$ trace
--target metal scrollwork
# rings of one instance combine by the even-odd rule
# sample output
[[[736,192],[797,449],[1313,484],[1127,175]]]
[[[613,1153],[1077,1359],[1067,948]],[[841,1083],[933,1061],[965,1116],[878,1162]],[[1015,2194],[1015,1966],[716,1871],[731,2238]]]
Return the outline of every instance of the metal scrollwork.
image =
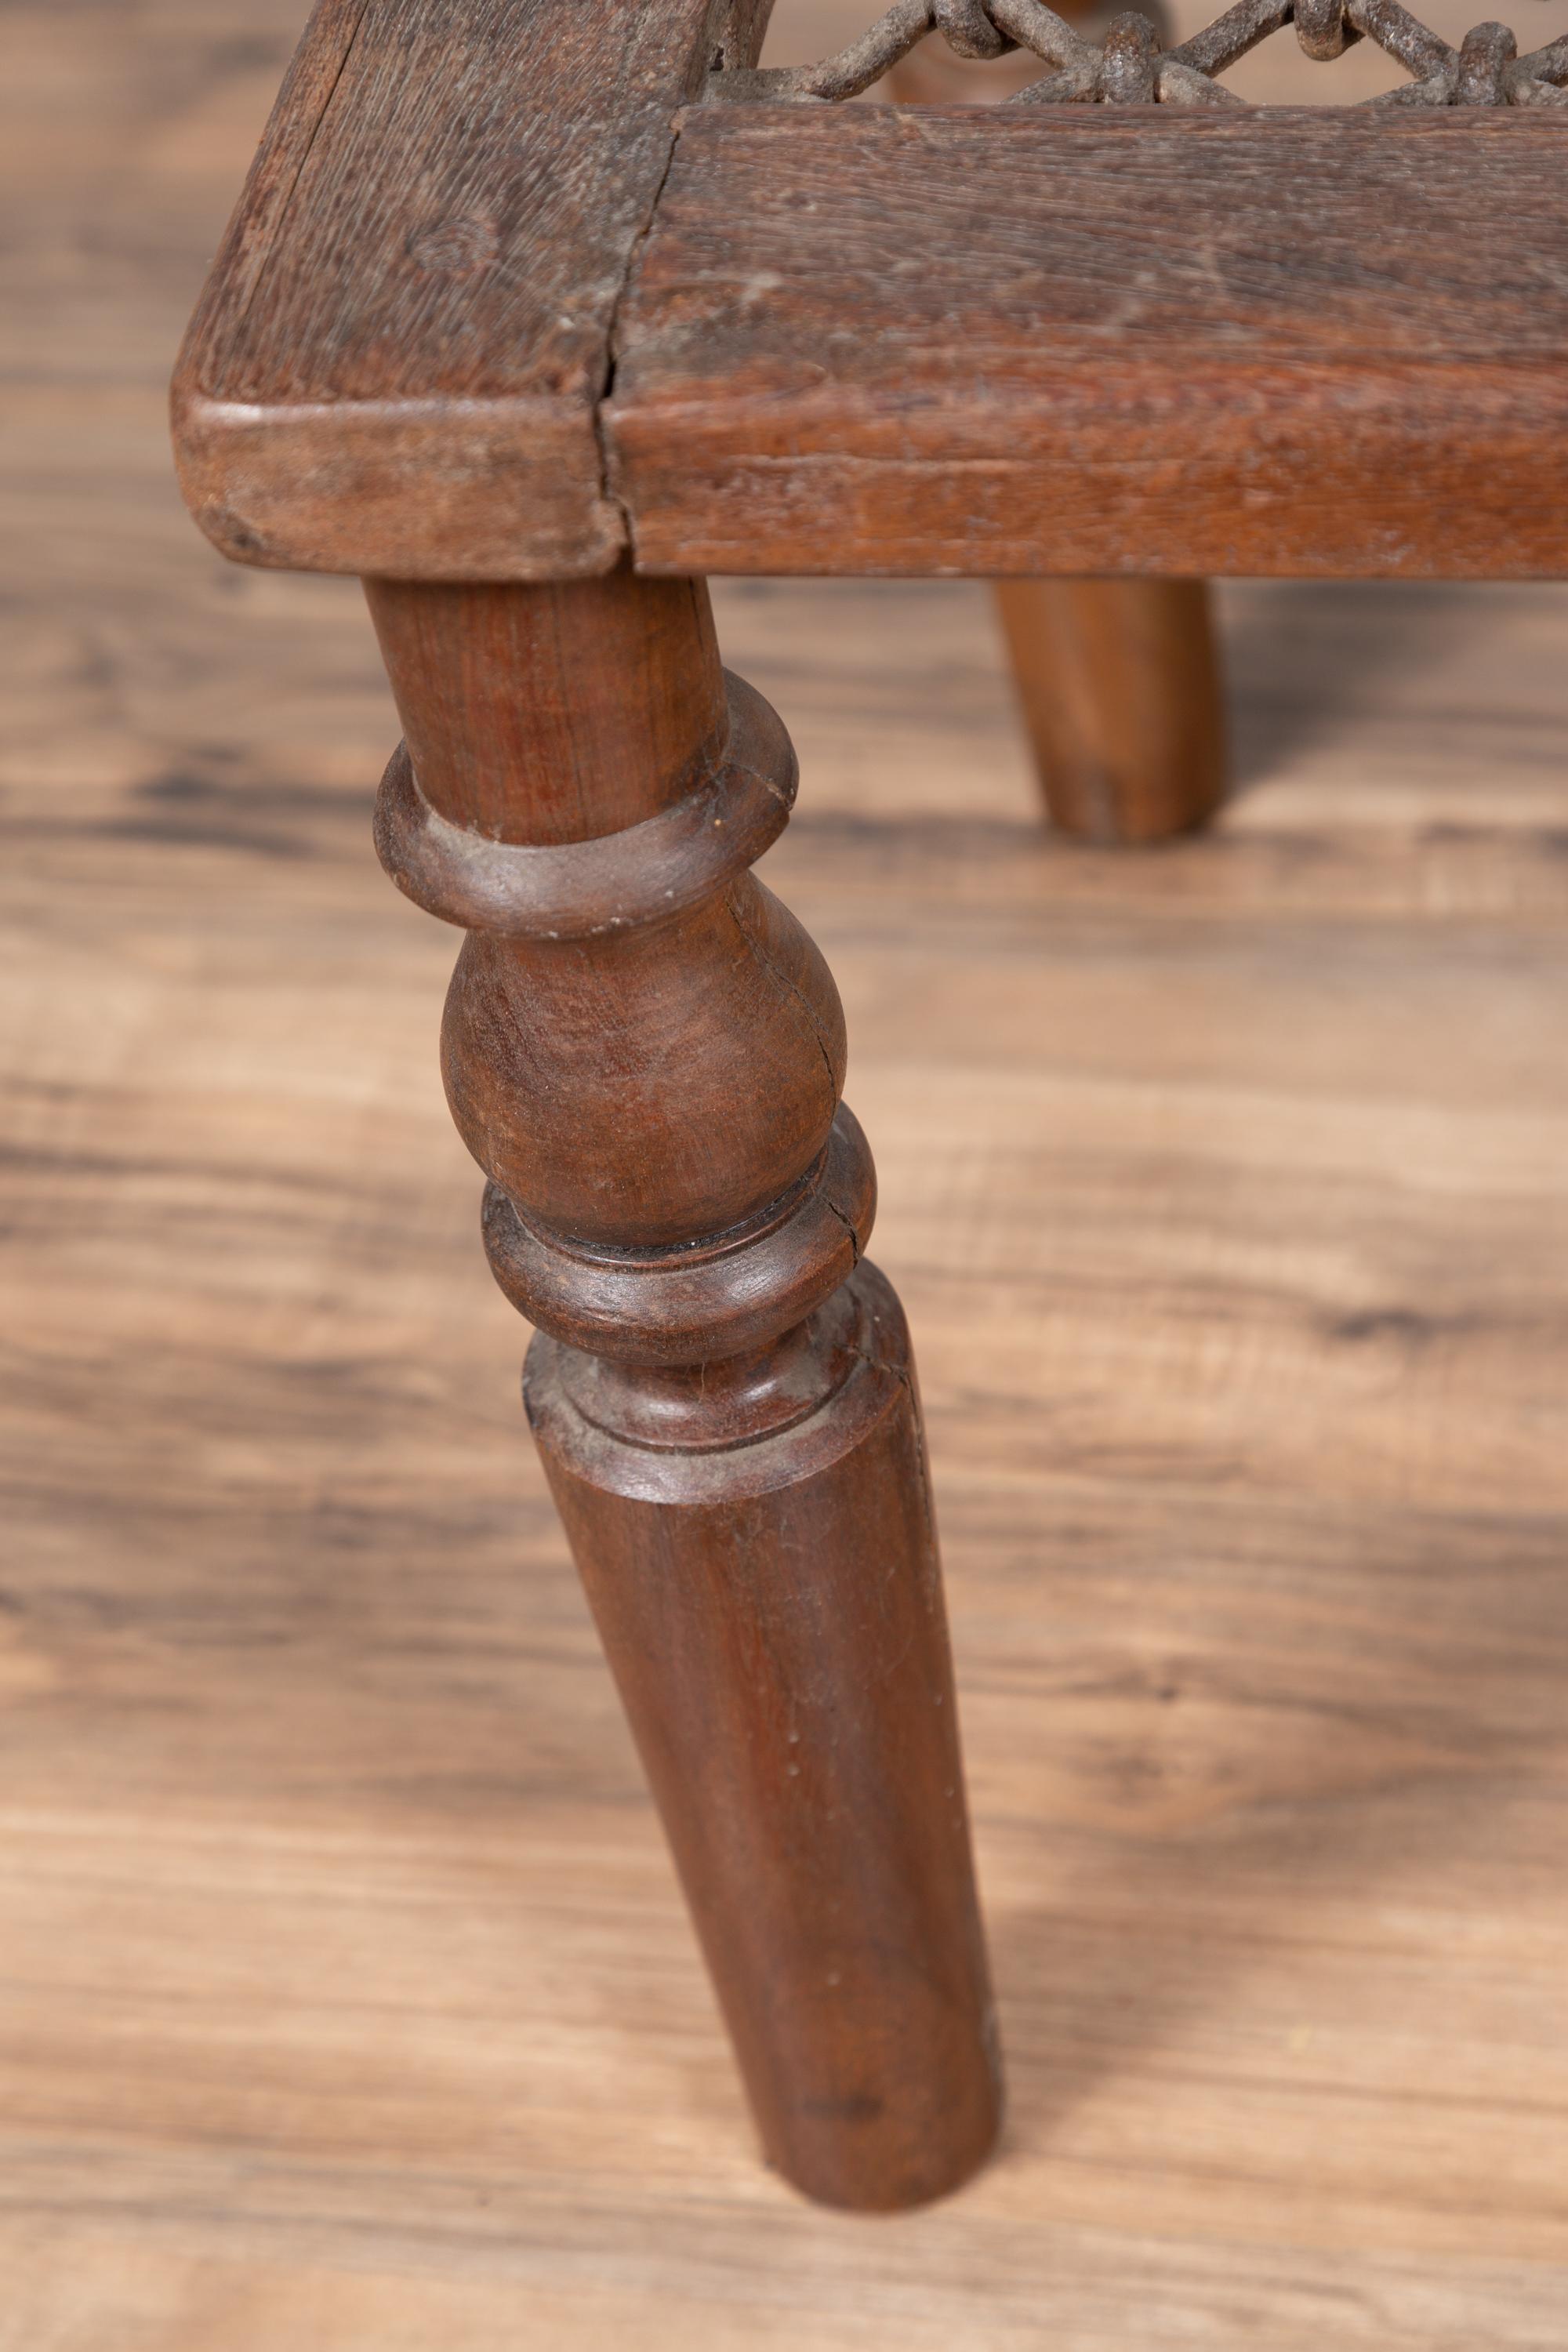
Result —
[[[721,71],[708,82],[710,99],[831,102],[858,97],[933,30],[961,57],[985,59],[1021,47],[1050,69],[1005,101],[1014,105],[1146,102],[1232,108],[1247,103],[1216,79],[1250,49],[1292,23],[1304,54],[1325,62],[1363,38],[1370,39],[1407,70],[1409,82],[1363,103],[1372,107],[1568,106],[1568,34],[1520,57],[1514,34],[1497,23],[1479,25],[1456,49],[1395,0],[1239,0],[1209,26],[1169,49],[1161,49],[1153,25],[1134,11],[1117,16],[1100,45],[1090,42],[1042,0],[899,0],[858,39],[833,56],[805,66]]]

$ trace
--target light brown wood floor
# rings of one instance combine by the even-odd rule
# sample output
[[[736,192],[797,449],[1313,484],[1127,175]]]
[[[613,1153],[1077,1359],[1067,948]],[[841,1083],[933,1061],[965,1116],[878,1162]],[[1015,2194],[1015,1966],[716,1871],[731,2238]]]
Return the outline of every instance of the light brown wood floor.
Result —
[[[433,1043],[452,940],[395,898],[372,861],[367,805],[394,730],[354,587],[226,572],[184,524],[166,473],[160,386],[179,326],[295,26],[285,0],[15,0],[5,16],[7,599],[3,710],[4,1570],[0,1589],[0,2341],[5,2352],[703,2352],[788,2345],[839,2352],[1561,2352],[1568,2335],[1568,611],[1561,592],[1227,591],[1244,792],[1212,839],[1131,861],[1070,852],[1038,831],[982,590],[737,585],[721,595],[728,652],[784,709],[805,760],[802,813],[767,872],[830,952],[852,1022],[851,1098],[879,1150],[885,1200],[876,1253],[909,1301],[921,1349],[1013,2098],[1004,2156],[962,2199],[914,2219],[857,2224],[805,2209],[759,2168],[683,1916],[514,1401],[521,1331],[488,1281],[475,1236],[478,1189],[439,1100]]]

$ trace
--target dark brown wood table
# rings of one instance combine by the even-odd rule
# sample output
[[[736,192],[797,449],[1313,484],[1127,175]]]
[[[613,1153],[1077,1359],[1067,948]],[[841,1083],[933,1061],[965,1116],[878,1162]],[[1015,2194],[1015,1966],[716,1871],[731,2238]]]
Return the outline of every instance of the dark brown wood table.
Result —
[[[569,10],[476,0],[321,0],[192,329],[175,386],[175,435],[186,499],[213,543],[246,564],[361,574],[405,729],[377,806],[381,860],[411,899],[467,933],[447,1001],[442,1066],[457,1125],[486,1175],[484,1239],[500,1287],[537,1328],[524,1383],[529,1414],[666,1825],[772,2162],[824,2202],[897,2209],[956,2187],[985,2157],[1001,2117],[998,2048],[974,1889],[921,1409],[901,1308],[866,1255],[876,1196],[866,1139],[843,1103],[846,1024],[822,956],[750,869],[784,828],[797,784],[793,748],[767,702],[720,667],[705,573],[1553,578],[1568,527],[1567,40],[1522,57],[1498,26],[1446,45],[1390,0],[1299,6],[1295,32],[1314,57],[1370,36],[1410,70],[1404,98],[1363,110],[1247,108],[1214,77],[1293,17],[1289,0],[1248,0],[1167,53],[1130,16],[1092,47],[1033,0],[901,0],[858,52],[792,75],[754,68],[766,7],[690,0]],[[1022,41],[1045,61],[1040,85],[997,110],[834,107],[892,64],[934,21],[963,47]]]

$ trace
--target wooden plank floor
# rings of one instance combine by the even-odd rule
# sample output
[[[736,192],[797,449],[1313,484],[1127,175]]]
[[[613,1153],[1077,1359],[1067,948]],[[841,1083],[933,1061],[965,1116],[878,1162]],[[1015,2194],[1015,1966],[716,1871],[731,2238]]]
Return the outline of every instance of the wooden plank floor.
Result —
[[[876,1251],[910,1304],[922,1363],[1013,2100],[1004,2156],[966,2194],[922,2216],[868,2224],[809,2210],[758,2168],[696,1957],[514,1400],[521,1335],[477,1249],[477,1185],[440,1103],[433,1045],[452,940],[395,898],[369,852],[369,792],[394,730],[353,586],[227,572],[183,522],[168,478],[160,411],[166,361],[301,11],[291,0],[14,0],[4,19],[5,544],[0,1598],[0,2338],[2,2352],[716,2352],[784,2346],[857,2352],[1563,2352],[1568,2313],[1568,597],[1556,591],[1226,590],[1243,792],[1211,839],[1131,860],[1069,851],[1039,832],[981,589],[739,585],[721,596],[729,656],[780,703],[803,751],[802,813],[764,870],[829,952],[851,1016],[850,1098],[877,1146],[884,1202]]]

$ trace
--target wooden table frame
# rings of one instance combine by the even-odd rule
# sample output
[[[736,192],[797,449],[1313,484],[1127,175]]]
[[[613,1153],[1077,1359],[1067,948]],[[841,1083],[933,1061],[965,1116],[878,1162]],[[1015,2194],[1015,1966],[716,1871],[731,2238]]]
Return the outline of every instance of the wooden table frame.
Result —
[[[1001,2097],[917,1392],[899,1303],[865,1257],[875,1186],[864,1138],[842,1103],[844,1019],[818,951],[749,869],[786,821],[796,779],[787,735],[760,697],[720,669],[703,572],[1542,577],[1561,572],[1568,508],[1568,185],[1556,110],[881,110],[699,102],[715,66],[745,68],[761,43],[766,1],[320,0],[194,324],[175,383],[175,437],[185,495],[213,542],[239,562],[363,574],[405,731],[378,804],[377,846],[400,888],[465,930],[442,1045],[453,1115],[487,1176],[485,1239],[499,1281],[532,1323],[527,1406],[675,1853],[771,2159],[809,2194],[850,2207],[901,2207],[952,2189],[992,2146]]]

